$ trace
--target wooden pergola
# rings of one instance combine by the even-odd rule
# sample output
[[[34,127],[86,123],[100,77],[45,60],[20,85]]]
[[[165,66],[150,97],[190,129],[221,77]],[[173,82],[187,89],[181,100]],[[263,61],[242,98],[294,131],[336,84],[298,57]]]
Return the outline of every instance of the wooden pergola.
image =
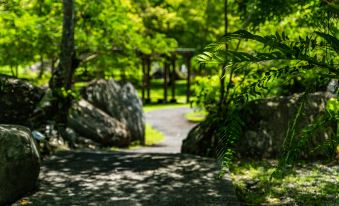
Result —
[[[161,55],[165,60],[163,68],[163,75],[164,83],[163,81],[164,95],[162,102],[167,103],[168,101],[168,76],[170,77],[171,85],[171,98],[169,102],[174,103],[177,101],[175,97],[176,85],[175,86],[176,76],[176,64],[177,56],[180,55],[184,57],[184,61],[187,69],[186,98],[186,102],[189,103],[190,101],[191,71],[191,60],[194,54],[195,50],[194,48],[179,48],[175,50],[169,55]],[[142,99],[144,103],[151,103],[151,76],[150,72],[151,72],[152,55],[141,54],[142,62],[142,71],[143,75],[142,80]]]

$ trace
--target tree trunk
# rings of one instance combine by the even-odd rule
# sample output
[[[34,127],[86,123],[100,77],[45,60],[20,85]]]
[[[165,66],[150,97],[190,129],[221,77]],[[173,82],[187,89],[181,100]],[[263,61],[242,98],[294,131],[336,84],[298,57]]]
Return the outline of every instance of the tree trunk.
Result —
[[[50,82],[50,86],[52,90],[64,88],[68,91],[71,87],[72,83],[72,78],[74,71],[75,56],[74,45],[74,0],[63,0],[63,28],[61,44],[60,62],[57,69],[55,70],[53,74]]]
[[[223,64],[221,70],[220,87],[220,93],[219,108],[219,112],[222,112],[222,106],[224,102],[225,96],[225,82],[226,68],[226,64]],[[225,0],[224,3],[224,22],[225,36],[228,32],[228,0]],[[226,42],[225,47],[225,49],[228,50],[228,46]]]
[[[71,98],[65,91],[71,90],[73,74],[75,70],[78,65],[78,62],[75,57],[74,40],[74,0],[63,0],[63,30],[62,34],[61,45],[60,62],[57,68],[53,71],[51,79],[49,83],[51,88],[54,99],[52,103],[53,109],[51,116],[55,118],[56,122],[59,124],[66,124],[67,118],[67,113],[70,106]]]
[[[40,69],[38,77],[38,79],[41,79],[45,71],[45,67],[43,55],[41,53],[40,55],[40,60],[41,64],[40,65]]]

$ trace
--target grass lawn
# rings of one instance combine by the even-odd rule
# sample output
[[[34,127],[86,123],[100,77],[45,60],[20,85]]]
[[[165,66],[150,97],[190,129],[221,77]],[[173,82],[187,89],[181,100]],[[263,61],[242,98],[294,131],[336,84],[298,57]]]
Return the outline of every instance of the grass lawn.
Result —
[[[150,124],[146,123],[145,138],[145,145],[148,146],[155,145],[163,141],[165,137],[162,133],[151,126]],[[121,149],[129,149],[131,150],[140,148],[141,146],[139,141],[134,141],[136,142],[132,142],[129,147],[125,148],[113,147],[111,147],[111,150],[115,151],[119,151]]]
[[[203,121],[205,120],[208,113],[204,110],[195,110],[191,112],[190,112],[186,114],[185,113],[185,118],[189,121],[194,123],[198,123]]]
[[[151,93],[150,91],[151,101],[153,102],[157,102],[159,98],[160,99],[163,99],[164,97],[163,79],[156,79],[151,81]],[[186,103],[186,91],[187,87],[186,86],[186,80],[177,80],[176,83],[176,91],[175,96],[177,100],[178,103]],[[168,98],[168,102],[172,97],[171,87],[169,84],[168,89]],[[141,88],[137,88],[140,98],[141,96]],[[193,98],[192,96],[191,101]]]
[[[166,109],[181,107],[189,107],[189,104],[147,104],[149,105],[144,105],[143,110],[144,108],[144,112],[147,112],[155,110]]]
[[[290,205],[313,206],[339,206],[339,165],[333,166],[326,165],[319,162],[307,163],[302,163],[292,169],[288,175],[281,179],[270,179],[277,161],[271,161],[265,160],[263,161],[257,161],[241,162],[233,166],[230,170],[234,185],[239,199],[242,203],[242,205]]]
[[[155,145],[163,141],[165,137],[164,138],[164,134],[159,131],[155,129],[149,124],[147,122],[146,126],[146,130],[145,141],[146,146],[148,146]]]

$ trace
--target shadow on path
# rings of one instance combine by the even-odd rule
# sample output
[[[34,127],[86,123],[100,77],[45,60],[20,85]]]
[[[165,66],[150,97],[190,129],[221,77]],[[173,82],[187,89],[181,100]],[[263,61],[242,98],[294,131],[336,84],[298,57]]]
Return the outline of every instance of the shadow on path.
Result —
[[[210,159],[180,154],[147,154],[125,153],[96,153],[74,152],[60,152],[44,162],[40,177],[40,186],[39,191],[29,197],[29,205],[43,206],[52,205],[74,205],[127,206],[136,206],[140,205],[153,206],[178,206],[233,205],[238,205],[238,203],[231,182],[227,179],[221,180],[216,178],[218,173],[215,162]]]
[[[39,190],[28,198],[29,205],[42,206],[111,206],[225,206],[235,206],[239,205],[228,174],[222,179],[218,179],[218,169],[214,160],[180,153],[180,148],[183,140],[194,125],[184,118],[184,114],[192,110],[186,107],[180,108],[159,110],[146,113],[147,122],[160,131],[164,133],[166,139],[158,145],[146,147],[131,151],[105,153],[93,152],[59,152],[44,162],[41,169]]]

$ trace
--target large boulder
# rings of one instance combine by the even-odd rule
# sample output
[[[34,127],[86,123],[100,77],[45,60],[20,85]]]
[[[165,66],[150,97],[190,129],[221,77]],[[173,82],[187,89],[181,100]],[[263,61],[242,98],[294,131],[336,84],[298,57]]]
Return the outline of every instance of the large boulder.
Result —
[[[183,143],[181,148],[181,152],[183,153],[197,155],[209,157],[216,157],[217,155],[216,147],[215,143],[216,135],[214,135],[215,128],[214,125],[207,124],[209,123],[207,122],[202,122],[191,129],[191,130],[188,134],[187,138],[183,140]]]
[[[5,124],[27,124],[27,120],[31,117],[35,108],[36,108],[44,93],[43,90],[30,84],[23,80],[13,78],[5,77],[0,77],[0,123]]]
[[[292,122],[296,115],[302,95],[300,94],[296,94],[291,96],[283,96],[274,98],[257,100],[249,103],[243,111],[242,115],[245,125],[244,131],[242,137],[239,142],[237,149],[242,156],[249,157],[265,157],[263,158],[277,157],[280,153],[284,144],[284,140],[289,126]],[[302,129],[314,122],[317,118],[325,112],[326,103],[331,96],[329,93],[322,92],[318,92],[307,95],[305,103],[304,109],[297,122],[296,129],[297,138],[301,138]],[[305,157],[318,156],[326,156],[329,151],[328,148],[320,149],[312,155],[306,154],[335,135],[335,129],[336,125],[332,122],[329,122],[323,126],[316,132],[312,132],[310,141],[308,141],[306,147],[308,151],[305,153]]]
[[[301,94],[297,94],[290,96],[284,96],[267,99],[260,99],[251,102],[243,108],[240,114],[244,124],[242,133],[240,139],[238,139],[236,147],[237,154],[243,157],[252,158],[274,158],[280,155],[283,148],[285,136],[290,123],[293,121],[300,103]],[[210,125],[205,122],[192,129],[187,138],[183,141],[182,152],[205,156],[216,156],[219,140],[215,132],[218,126],[214,124]],[[306,100],[303,112],[299,118],[296,125],[296,135],[301,134],[302,129],[304,128],[325,112],[326,103],[331,96],[330,94],[322,92],[309,94]],[[336,123],[329,122],[320,128],[317,132],[312,132],[310,140],[306,143],[307,152],[304,153],[304,157],[311,158],[322,156],[328,156],[330,149],[325,147],[311,154],[307,153],[312,150],[325,141],[328,141],[335,133]],[[297,135],[297,139],[302,137]]]
[[[122,147],[130,145],[131,140],[131,136],[125,124],[107,114],[98,108],[97,108],[85,100],[80,100],[79,102],[75,102],[72,106],[69,112],[68,123],[71,128],[75,130],[78,134],[82,136],[93,140],[105,146],[118,146]]]
[[[145,141],[145,121],[141,99],[138,96],[137,92],[133,86],[129,83],[119,85],[116,81],[112,80],[96,80],[90,84],[82,90],[82,94],[85,99],[92,104],[105,112],[114,118],[125,124],[127,128],[131,135],[131,141],[139,140],[143,145]]]
[[[15,201],[27,193],[35,189],[40,169],[40,163],[39,154],[32,138],[31,131],[25,127],[12,125],[0,125],[0,205],[2,205]]]

